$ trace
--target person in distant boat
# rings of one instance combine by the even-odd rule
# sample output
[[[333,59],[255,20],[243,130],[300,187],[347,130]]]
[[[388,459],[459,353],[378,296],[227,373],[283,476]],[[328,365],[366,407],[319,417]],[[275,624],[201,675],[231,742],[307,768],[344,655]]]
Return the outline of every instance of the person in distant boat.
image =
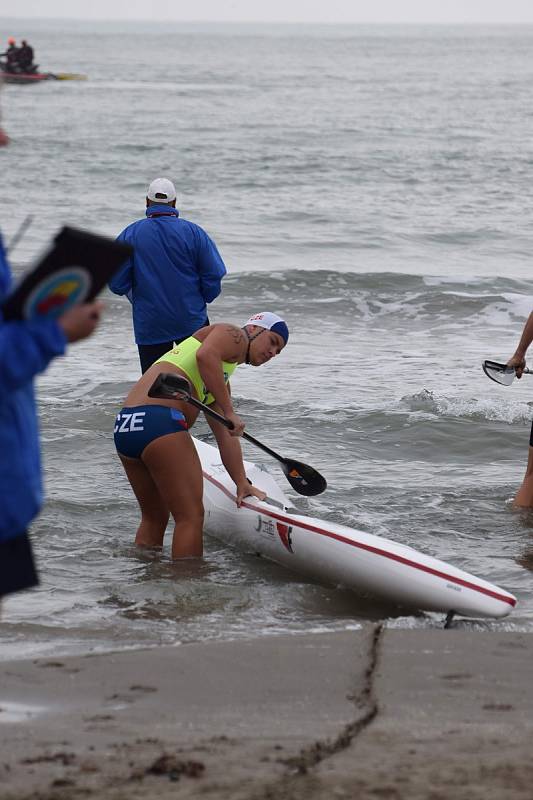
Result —
[[[18,57],[20,48],[16,46],[16,41],[13,37],[9,37],[8,42],[8,47],[6,51],[0,55],[0,57],[5,57],[5,68],[7,72],[14,73],[19,72]]]
[[[38,581],[27,529],[42,505],[42,483],[38,424],[33,382],[37,374],[45,370],[53,359],[64,354],[68,342],[74,342],[91,335],[98,323],[102,306],[99,302],[78,305],[65,313],[57,320],[45,319],[6,321],[2,317],[1,304],[8,294],[11,282],[11,273],[0,234],[0,597],[34,586]],[[8,139],[0,124],[0,145],[7,145]]]
[[[156,178],[148,188],[146,199],[146,218],[136,221],[123,230],[117,238],[134,246],[134,254],[114,276],[109,284],[111,291],[119,295],[126,295],[132,306],[134,333],[143,374],[156,359],[199,328],[209,324],[207,307],[220,293],[222,279],[226,273],[226,268],[215,244],[201,227],[180,217],[176,205],[176,191],[173,183],[165,178]]]
[[[517,378],[521,379],[526,363],[526,353],[533,340],[533,312],[531,312],[525,324],[517,347],[512,357],[508,360],[507,365],[515,368]],[[533,507],[533,423],[530,436],[526,472],[521,485],[514,499],[514,506],[528,508]]]
[[[148,396],[150,388],[160,373],[174,373],[187,378],[191,385],[191,395],[220,413],[234,424],[230,431],[219,422],[206,415],[207,420],[216,438],[223,464],[236,485],[236,502],[239,507],[245,496],[251,495],[264,500],[266,494],[247,481],[238,438],[244,430],[244,423],[234,411],[228,380],[239,364],[246,363],[257,367],[266,363],[281,352],[287,344],[289,333],[286,323],[274,313],[264,312],[251,317],[242,328],[230,323],[220,323],[203,327],[158,359],[131,390],[116,418],[114,429],[115,446],[140,507],[141,521],[134,541],[140,547],[162,547],[169,516],[173,516],[174,524],[171,559],[198,558],[203,555],[203,481],[201,465],[192,439],[188,432],[198,416],[198,410],[185,400],[163,399]]]
[[[30,73],[35,70],[34,59],[34,50],[24,38],[21,42],[21,46],[18,51],[17,60],[20,71],[24,73]]]

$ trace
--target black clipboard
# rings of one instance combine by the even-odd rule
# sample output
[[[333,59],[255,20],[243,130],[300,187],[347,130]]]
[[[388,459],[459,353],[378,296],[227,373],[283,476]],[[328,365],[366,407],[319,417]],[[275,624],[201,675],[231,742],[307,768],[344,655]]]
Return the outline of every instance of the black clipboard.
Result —
[[[75,305],[93,300],[117,270],[133,252],[133,248],[127,244],[81,230],[65,226],[55,237],[52,245],[33,270],[24,276],[19,284],[3,303],[2,310],[4,321],[43,318],[56,318]]]

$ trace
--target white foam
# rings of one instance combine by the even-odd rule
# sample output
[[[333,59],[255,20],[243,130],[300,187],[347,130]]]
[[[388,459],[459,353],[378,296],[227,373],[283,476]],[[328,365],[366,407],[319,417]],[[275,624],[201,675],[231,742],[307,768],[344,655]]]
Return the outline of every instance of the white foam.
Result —
[[[14,723],[28,721],[39,715],[45,713],[49,708],[14,702],[8,702],[2,701],[0,705],[0,723]]]

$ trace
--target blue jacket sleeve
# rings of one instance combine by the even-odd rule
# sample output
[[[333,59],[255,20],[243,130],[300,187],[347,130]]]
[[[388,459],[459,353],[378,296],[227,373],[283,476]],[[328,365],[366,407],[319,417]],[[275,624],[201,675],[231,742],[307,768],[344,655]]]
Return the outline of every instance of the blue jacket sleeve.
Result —
[[[8,322],[0,321],[0,399],[8,392],[15,391],[29,382],[39,373],[45,370],[51,360],[57,356],[65,353],[67,341],[64,333],[56,321],[52,320],[36,320],[34,321],[18,321]]]
[[[118,295],[127,295],[130,300],[133,286],[133,260],[131,255],[124,263],[120,269],[115,273],[109,283],[109,287],[112,292]],[[116,241],[123,241],[129,243],[131,238],[128,234],[129,228],[127,228],[117,237]]]
[[[199,238],[199,244],[197,256],[197,264],[200,277],[200,283],[202,295],[206,304],[211,302],[221,293],[221,282],[226,273],[226,268],[215,244],[206,233],[202,229],[198,228]]]

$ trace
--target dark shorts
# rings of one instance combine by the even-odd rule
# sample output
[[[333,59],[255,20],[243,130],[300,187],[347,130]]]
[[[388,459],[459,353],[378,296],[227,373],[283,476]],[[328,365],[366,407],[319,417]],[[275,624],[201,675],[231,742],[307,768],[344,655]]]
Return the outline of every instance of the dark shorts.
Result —
[[[532,447],[533,447],[533,422],[532,425],[530,435],[529,445]]]
[[[33,587],[39,583],[35,567],[31,546],[28,534],[25,532],[0,543],[0,596],[2,596]]]
[[[168,434],[187,431],[188,427],[186,420],[182,412],[168,406],[150,405],[143,405],[129,408],[125,407],[117,414],[114,430],[114,439],[116,448],[119,454],[132,458],[140,458],[146,446],[155,439]]]
[[[150,368],[154,362],[166,353],[173,349],[175,343],[178,343],[183,340],[177,341],[174,340],[162,343],[147,345],[138,345],[139,358],[141,366],[141,370],[143,374]]]

